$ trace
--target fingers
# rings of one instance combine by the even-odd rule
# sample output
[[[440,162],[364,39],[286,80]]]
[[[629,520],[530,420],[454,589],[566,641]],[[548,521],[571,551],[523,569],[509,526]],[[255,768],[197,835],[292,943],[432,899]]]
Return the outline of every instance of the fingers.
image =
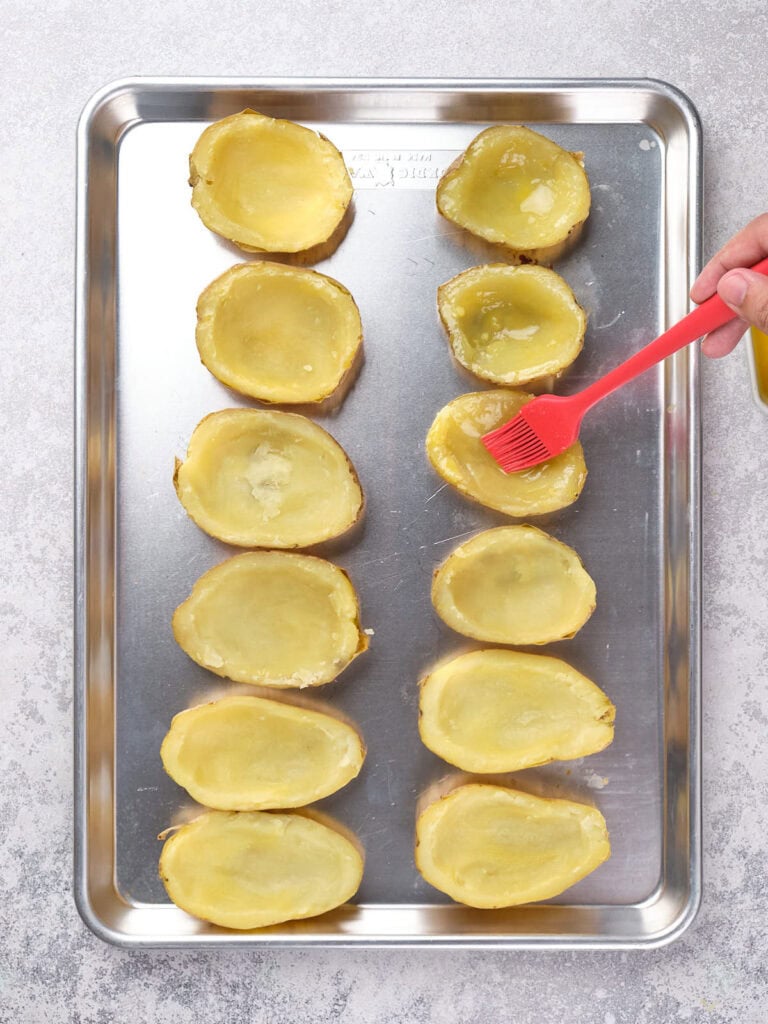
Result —
[[[717,292],[726,304],[739,315],[739,319],[731,322],[712,332],[702,341],[702,353],[712,358],[719,358],[732,352],[750,324],[768,333],[768,278],[746,269],[768,254],[768,214],[764,214],[754,220],[732,238],[705,266],[691,289],[690,296],[694,302],[701,303]]]
[[[694,302],[701,303],[715,293],[720,278],[729,270],[739,267],[749,267],[768,254],[768,212],[758,217],[733,237],[705,266],[691,289],[690,296]]]
[[[750,324],[754,325],[764,332],[768,332],[768,278],[745,269],[728,271],[718,282],[717,292],[726,304],[739,313],[739,319],[730,322],[710,333],[702,342],[702,353],[711,358],[720,358],[730,353],[736,346]]]
[[[701,347],[702,353],[709,358],[721,358],[729,354],[736,346],[749,326],[745,321],[740,319],[731,321],[712,332],[703,339]]]
[[[731,270],[721,278],[718,284],[718,293],[725,303],[738,313],[740,318],[764,332],[768,332],[768,278],[763,275],[747,269]]]

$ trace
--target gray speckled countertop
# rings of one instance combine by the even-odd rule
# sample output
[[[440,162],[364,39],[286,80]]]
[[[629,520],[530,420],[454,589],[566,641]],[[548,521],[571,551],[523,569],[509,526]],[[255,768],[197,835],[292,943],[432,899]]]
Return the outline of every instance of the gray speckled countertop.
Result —
[[[3,464],[0,489],[0,647],[3,667],[0,729],[0,1022],[18,1024],[73,1021],[260,1022],[514,1022],[518,1024],[669,1024],[674,1021],[762,1024],[768,1016],[768,979],[765,964],[768,924],[768,744],[768,560],[766,444],[768,423],[751,401],[745,351],[704,369],[704,902],[695,926],[672,947],[647,953],[504,954],[371,952],[285,952],[273,955],[123,951],[103,945],[79,920],[71,895],[72,517],[72,349],[75,120],[88,96],[109,79],[138,74],[525,76],[654,76],[685,90],[699,109],[705,130],[705,253],[768,205],[767,57],[768,13],[763,0],[542,3],[538,0],[430,0],[373,5],[355,0],[285,0],[281,3],[117,0],[109,6],[72,0],[0,0],[0,26],[3,32],[0,221],[0,411]]]

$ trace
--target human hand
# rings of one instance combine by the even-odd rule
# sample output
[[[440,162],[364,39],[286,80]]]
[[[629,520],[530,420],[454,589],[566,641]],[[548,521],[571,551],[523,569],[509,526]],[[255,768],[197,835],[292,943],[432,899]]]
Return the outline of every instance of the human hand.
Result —
[[[698,305],[717,292],[722,300],[738,314],[738,318],[718,328],[705,337],[702,343],[702,353],[712,358],[719,358],[731,352],[750,325],[768,334],[768,278],[745,268],[749,267],[768,255],[768,213],[759,216],[734,236],[705,266],[691,289],[690,296]]]

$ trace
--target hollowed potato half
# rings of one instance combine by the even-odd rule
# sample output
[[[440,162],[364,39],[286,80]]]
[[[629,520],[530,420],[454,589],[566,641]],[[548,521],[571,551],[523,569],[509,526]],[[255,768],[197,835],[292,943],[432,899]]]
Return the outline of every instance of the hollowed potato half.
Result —
[[[435,572],[432,584],[432,602],[438,614],[448,626],[462,634],[482,641],[518,645],[536,645],[573,636],[585,623],[594,610],[596,598],[595,585],[575,551],[544,532],[527,525],[500,527],[482,532],[458,547]]]
[[[189,914],[223,927],[246,930],[316,916],[342,905],[354,895],[362,879],[363,858],[359,849],[339,831],[301,814],[281,814],[257,811],[231,812],[211,810],[178,829],[166,840],[160,857],[159,873],[171,900]]]
[[[314,131],[290,121],[276,119],[248,109],[215,122],[203,131],[190,156],[190,180],[193,206],[209,229],[249,251],[291,253],[302,252],[328,240],[340,223],[352,197],[353,187],[341,154],[329,140]]]
[[[355,470],[344,450],[326,431],[305,417],[292,413],[254,409],[229,409],[207,415],[193,431],[185,461],[176,461],[174,484],[181,503],[194,522],[207,533],[230,544],[246,547],[292,548],[305,547],[341,535],[357,522],[362,513],[363,495]]]
[[[495,773],[516,771],[552,761],[579,758],[604,749],[613,739],[614,706],[601,689],[562,660],[499,648],[467,653],[437,668],[421,682],[419,732],[425,745],[444,760],[468,772]]]
[[[483,784],[471,784],[460,787],[428,806],[416,822],[416,865],[426,881],[458,902],[481,909],[502,908],[555,897],[596,869],[611,853],[605,819],[595,808],[567,800],[538,798],[511,788]]]
[[[562,253],[567,240],[586,219],[590,208],[590,191],[580,154],[568,152],[543,135],[522,126],[499,125],[481,131],[443,176],[437,186],[437,207],[443,216],[475,235],[505,247],[513,257],[541,262],[550,262]]]
[[[587,317],[567,283],[555,272],[544,267],[489,264],[465,270],[438,288],[438,310],[453,352],[459,363],[479,378],[499,384],[516,386],[559,373],[574,361],[582,349]]]
[[[582,447],[578,441],[559,456],[525,471],[508,474],[503,471],[481,442],[481,436],[510,419],[533,397],[520,392],[500,390],[462,394],[439,411],[427,434],[426,449],[429,460],[438,474],[463,494],[485,506],[518,517],[543,514],[568,506],[578,498],[587,476]]]
[[[189,597],[175,610],[172,626],[178,644],[194,661],[213,672],[238,682],[277,687],[318,686],[332,681],[368,644],[367,636],[360,631],[358,597],[346,574],[334,564],[317,557],[274,551],[258,551],[237,555],[211,569],[197,580]]]
[[[317,272],[264,261],[233,266],[206,288],[198,300],[196,340],[202,362],[220,381],[243,394],[266,402],[287,403],[319,402],[334,392],[351,367],[363,339],[360,315],[352,296],[338,281]]]
[[[254,696],[227,697],[183,711],[175,716],[161,747],[161,759],[168,774],[198,802],[208,807],[226,810],[256,810],[300,807],[333,794],[358,775],[366,753],[363,742],[356,730],[340,720],[314,710]]]

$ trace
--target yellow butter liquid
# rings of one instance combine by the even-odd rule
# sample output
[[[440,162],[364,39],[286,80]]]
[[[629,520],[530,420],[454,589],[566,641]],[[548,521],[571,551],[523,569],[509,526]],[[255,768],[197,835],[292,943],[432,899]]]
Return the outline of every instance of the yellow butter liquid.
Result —
[[[751,341],[753,348],[754,363],[757,389],[760,399],[768,405],[768,336],[755,328],[751,328]]]

